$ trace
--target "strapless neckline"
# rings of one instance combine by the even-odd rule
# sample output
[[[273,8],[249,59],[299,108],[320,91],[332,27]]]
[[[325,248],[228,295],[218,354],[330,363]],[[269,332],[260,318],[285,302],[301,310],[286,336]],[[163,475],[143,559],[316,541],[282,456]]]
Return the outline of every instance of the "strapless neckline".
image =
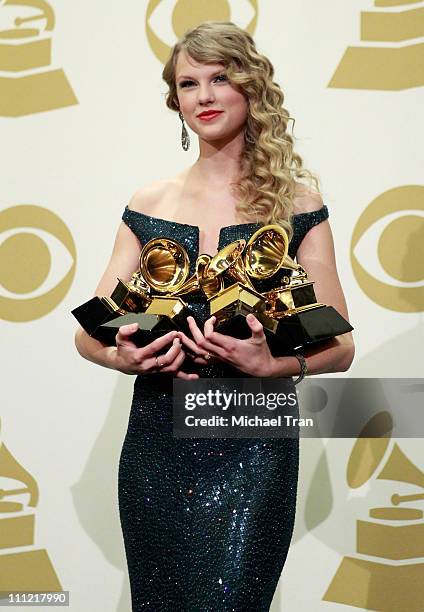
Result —
[[[197,251],[197,257],[200,253],[200,226],[168,220],[130,209],[126,205],[126,212],[129,213],[138,215],[148,220],[161,223],[165,228],[169,226],[170,238],[173,234],[173,229],[180,228],[185,228],[188,234],[194,235],[195,240],[195,247]],[[222,247],[222,246],[232,241],[228,239],[228,236],[233,236],[235,231],[239,230],[244,234],[253,233],[262,226],[262,223],[256,222],[229,225],[221,227],[220,230],[218,240],[218,244],[215,250],[217,253]]]
[[[130,209],[127,205],[122,216],[123,221],[135,234],[142,245],[152,238],[162,235],[172,237],[185,246],[190,257],[191,265],[191,273],[194,273],[195,262],[200,252],[200,226],[165,219]],[[293,236],[289,245],[289,256],[295,257],[298,248],[305,234],[314,226],[328,218],[329,214],[325,204],[319,210],[296,214],[292,216]],[[249,222],[220,227],[217,250],[238,239],[249,239],[253,233],[263,226],[263,222]]]
[[[131,213],[134,213],[153,220],[162,222],[162,223],[180,226],[186,227],[200,231],[200,227],[196,225],[165,219],[144,213],[131,209],[127,205],[125,209]],[[230,228],[259,226],[263,224],[259,222],[249,222],[247,223],[243,223],[230,225],[221,227],[220,231]]]
[[[125,205],[125,210],[131,213],[134,213],[141,216],[168,224],[182,226],[197,229],[200,233],[200,228],[199,226],[166,219],[159,217],[151,215],[132,209]],[[260,226],[264,225],[260,222],[249,222],[245,223],[242,223],[225,226],[222,226],[220,231],[225,230],[229,228],[246,227],[255,226]],[[327,209],[326,205],[323,205],[321,208],[316,210],[302,213],[293,214],[293,217],[299,217],[306,216],[311,214],[318,213]]]

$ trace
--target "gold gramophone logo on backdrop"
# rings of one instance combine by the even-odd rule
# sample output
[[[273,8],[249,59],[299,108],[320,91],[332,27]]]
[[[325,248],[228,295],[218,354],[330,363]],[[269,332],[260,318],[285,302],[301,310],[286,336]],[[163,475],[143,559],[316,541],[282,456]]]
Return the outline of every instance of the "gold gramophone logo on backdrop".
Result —
[[[31,205],[20,205],[3,210],[0,214],[0,233],[3,239],[0,245],[0,284],[2,291],[0,298],[0,317],[6,321],[21,322],[37,319],[51,312],[64,298],[71,286],[75,274],[76,264],[76,249],[72,234],[61,218],[51,211],[43,207]]]
[[[51,52],[52,42],[51,33],[54,29],[55,19],[52,7],[45,0],[0,0],[0,116],[9,117],[17,117],[79,104],[63,70],[51,67]],[[23,7],[17,11],[8,7]],[[5,29],[5,21],[12,24]],[[41,27],[39,21],[44,22]]]
[[[182,36],[186,30],[205,21],[233,21],[252,35],[255,30],[258,13],[258,0],[215,0],[211,2],[207,0],[174,0],[172,14],[169,16],[169,1],[157,0],[150,0],[146,12],[146,33],[149,44],[154,54],[161,63],[165,64],[170,54],[171,49],[176,40]],[[169,20],[171,24],[174,40],[164,40],[167,36]]]
[[[375,0],[376,11],[361,11],[360,26],[360,38],[364,44],[360,46],[348,46],[328,86],[334,88],[341,88],[396,91],[424,85],[424,42],[419,40],[424,37],[424,6],[409,8],[413,4],[422,3],[421,0]]]
[[[403,505],[424,499],[424,473],[407,457],[398,444],[388,437],[370,438],[371,431],[379,428],[378,421],[392,421],[389,413],[381,412],[370,419],[355,444],[350,456],[347,471],[347,484],[353,489],[359,488],[373,477],[377,480],[388,480],[397,483],[408,483],[414,487],[410,490],[398,492],[396,484],[390,499],[390,505],[369,509],[369,520],[358,520],[356,524],[356,543],[358,556],[344,556],[323,600],[384,612],[422,612],[424,599],[424,525],[422,509]]]
[[[399,312],[424,312],[424,187],[419,185],[408,185],[386,191],[373,200],[360,216],[353,230],[350,253],[353,272],[360,287],[369,298],[382,307]]]
[[[39,492],[36,481],[21,465],[8,449],[2,440],[0,420],[0,592],[15,591],[61,591],[62,587],[46,550],[34,548],[35,515],[34,510],[38,503]]]

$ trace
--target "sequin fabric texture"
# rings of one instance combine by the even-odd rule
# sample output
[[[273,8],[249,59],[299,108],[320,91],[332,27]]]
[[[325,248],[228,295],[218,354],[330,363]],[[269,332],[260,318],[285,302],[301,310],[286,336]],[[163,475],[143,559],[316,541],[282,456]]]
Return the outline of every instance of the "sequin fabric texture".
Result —
[[[172,432],[172,376],[164,374],[151,374],[136,377],[127,431],[121,453],[119,469],[119,509],[129,573],[133,612],[268,612],[288,551],[294,526],[298,472],[298,440],[294,438],[272,439],[241,438],[237,439],[174,438]],[[199,246],[199,229],[195,226],[158,219],[126,208],[122,218],[143,244],[154,237],[168,236],[183,244],[188,253],[193,274]],[[289,253],[293,258],[302,239],[309,229],[329,217],[325,206],[320,210],[293,216],[294,235],[290,244]],[[229,226],[221,228],[218,249],[239,238],[248,239],[261,225],[256,223]],[[201,377],[233,377],[246,376],[228,365],[215,363],[205,366],[186,367],[186,371],[197,371]],[[186,301],[202,322],[208,317],[207,304],[194,297]],[[274,278],[272,285],[258,286],[261,291],[278,285],[278,278]]]

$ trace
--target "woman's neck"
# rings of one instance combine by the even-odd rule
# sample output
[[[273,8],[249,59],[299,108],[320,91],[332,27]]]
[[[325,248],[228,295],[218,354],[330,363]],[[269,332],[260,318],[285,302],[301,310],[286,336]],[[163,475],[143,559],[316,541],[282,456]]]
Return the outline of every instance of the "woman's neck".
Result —
[[[241,154],[244,144],[243,133],[239,133],[236,137],[225,143],[215,142],[209,142],[199,139],[199,147],[200,151],[198,159],[193,165],[190,170],[190,175],[193,179],[213,188],[228,187],[230,183],[236,181],[240,176],[240,160]]]

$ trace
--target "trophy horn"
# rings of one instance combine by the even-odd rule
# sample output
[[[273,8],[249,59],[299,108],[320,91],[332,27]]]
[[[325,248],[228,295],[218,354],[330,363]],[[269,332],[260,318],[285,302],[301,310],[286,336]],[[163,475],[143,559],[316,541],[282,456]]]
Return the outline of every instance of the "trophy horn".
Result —
[[[179,290],[184,284],[189,273],[189,260],[188,255],[184,247],[176,241],[166,238],[156,238],[147,242],[141,250],[139,264],[140,271],[143,278],[151,288],[162,294],[168,294]]]
[[[214,277],[226,273],[230,278],[236,282],[246,286],[255,291],[257,291],[247,276],[243,261],[242,254],[246,245],[246,241],[242,238],[231,243],[222,249],[212,258],[207,267],[207,275]]]
[[[259,280],[265,279],[271,277],[280,269],[287,258],[289,242],[287,232],[281,227],[277,225],[266,225],[255,232],[248,241],[244,258],[244,262],[247,273],[252,277]],[[291,263],[296,264],[289,257]]]
[[[250,276],[258,280],[266,279],[272,276],[281,268],[288,269],[298,273],[299,275],[304,276],[304,271],[301,265],[295,262],[288,254],[289,241],[287,232],[280,226],[274,224],[262,227],[253,234],[247,243],[244,261],[245,269]]]

